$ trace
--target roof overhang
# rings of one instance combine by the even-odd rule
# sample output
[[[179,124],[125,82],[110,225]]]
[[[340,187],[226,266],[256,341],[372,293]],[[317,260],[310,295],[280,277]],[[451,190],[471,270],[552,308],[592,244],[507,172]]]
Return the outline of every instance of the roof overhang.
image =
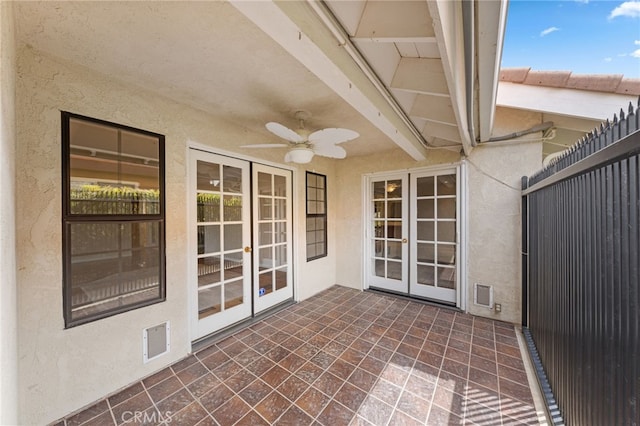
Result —
[[[502,43],[506,21],[507,1],[488,2],[476,1],[455,2],[443,0],[433,1],[308,1],[260,2],[233,1],[234,6],[339,95],[413,158],[418,161],[426,158],[427,148],[461,149],[467,156],[483,135],[489,136],[493,125]]]

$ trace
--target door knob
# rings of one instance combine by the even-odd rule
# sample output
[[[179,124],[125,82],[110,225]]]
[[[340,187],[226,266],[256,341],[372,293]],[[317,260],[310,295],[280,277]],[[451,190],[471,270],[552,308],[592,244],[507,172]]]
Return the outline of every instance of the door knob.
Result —
[[[247,246],[244,248],[244,252],[247,253],[248,253],[252,252],[252,248],[248,246]]]
[[[408,239],[407,238],[403,238],[402,240],[403,241],[401,242],[406,244],[408,241]]]

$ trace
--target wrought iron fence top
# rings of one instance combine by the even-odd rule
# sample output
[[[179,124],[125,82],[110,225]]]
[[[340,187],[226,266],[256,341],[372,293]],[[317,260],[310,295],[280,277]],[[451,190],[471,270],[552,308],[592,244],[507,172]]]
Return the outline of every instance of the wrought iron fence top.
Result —
[[[529,187],[576,163],[592,154],[601,150],[640,129],[640,96],[635,107],[630,101],[627,113],[621,108],[619,114],[619,118],[615,113],[612,121],[607,120],[588,133],[575,144],[565,151],[564,154],[551,161],[550,164],[538,172],[529,177],[528,182]]]

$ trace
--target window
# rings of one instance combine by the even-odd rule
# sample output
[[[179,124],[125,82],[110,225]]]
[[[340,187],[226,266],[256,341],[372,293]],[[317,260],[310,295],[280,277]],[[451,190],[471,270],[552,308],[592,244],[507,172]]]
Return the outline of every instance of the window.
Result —
[[[71,327],[165,300],[165,237],[164,178],[164,136],[69,113],[62,111],[63,197],[63,291],[65,326]]]
[[[326,176],[310,172],[306,172],[306,231],[307,253],[307,260],[311,260],[327,256],[327,221],[326,188]]]

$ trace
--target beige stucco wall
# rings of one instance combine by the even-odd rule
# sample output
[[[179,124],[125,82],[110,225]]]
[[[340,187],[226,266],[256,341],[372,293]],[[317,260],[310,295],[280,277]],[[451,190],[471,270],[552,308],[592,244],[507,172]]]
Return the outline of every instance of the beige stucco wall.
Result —
[[[17,329],[17,304],[15,236],[15,148],[15,83],[16,59],[12,2],[2,1],[0,5],[0,203],[0,370],[0,425],[17,424]]]
[[[19,292],[19,421],[23,424],[42,424],[57,419],[133,382],[187,355],[190,350],[188,310],[187,243],[187,223],[186,208],[188,143],[211,146],[213,152],[238,152],[248,158],[238,145],[262,142],[262,137],[224,120],[132,87],[115,83],[112,78],[42,55],[25,47],[18,54],[17,113],[17,162],[22,165],[17,171],[17,260]],[[63,319],[62,291],[60,110],[72,112],[163,134],[166,138],[166,189],[167,301],[65,330]],[[297,298],[306,298],[334,284],[335,248],[330,244],[330,257],[306,263],[304,236],[304,201],[295,210],[296,260]],[[145,365],[142,361],[142,329],[167,321],[171,322],[171,352]],[[333,166],[329,161],[314,160],[306,169],[326,174],[332,186]],[[303,201],[305,185],[304,168],[294,170],[294,191]],[[282,152],[264,151],[264,161],[272,163],[281,159]],[[329,241],[337,240],[332,229]],[[331,195],[328,203],[338,204]],[[329,220],[336,220],[333,211]]]
[[[467,297],[468,312],[514,323],[521,323],[521,198],[520,194],[521,177],[531,175],[542,167],[542,145],[539,133],[523,136],[515,140],[497,143],[485,143],[473,150],[467,161],[468,165],[469,226],[468,237],[468,279],[469,291]],[[543,120],[540,113],[497,108],[492,136],[502,136],[526,129],[538,124]],[[473,283],[494,286],[494,303],[502,304],[502,312],[498,313],[484,307],[473,305]]]

